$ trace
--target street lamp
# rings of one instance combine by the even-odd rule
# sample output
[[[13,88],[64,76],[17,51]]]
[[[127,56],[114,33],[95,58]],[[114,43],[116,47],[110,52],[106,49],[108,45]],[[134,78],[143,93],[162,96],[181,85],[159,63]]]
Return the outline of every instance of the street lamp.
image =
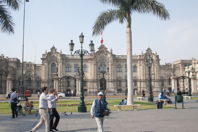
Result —
[[[149,95],[148,100],[149,102],[153,102],[153,97],[152,84],[151,70],[152,65],[153,61],[153,60],[150,53],[148,52],[147,52],[145,57],[145,61],[148,68],[148,72],[149,78],[148,77],[149,85]]]
[[[24,79],[24,50],[25,36],[25,20],[26,6],[26,2],[29,2],[29,0],[24,0],[24,4],[23,2],[24,6],[23,15],[23,30],[22,45],[22,64],[21,79],[21,88],[20,92],[22,93],[22,96],[26,96],[23,94],[25,94]]]
[[[84,100],[84,90],[83,86],[84,78],[83,63],[83,56],[89,54],[89,52],[87,50],[83,49],[84,37],[83,33],[81,33],[80,37],[79,35],[79,40],[81,44],[81,48],[80,49],[75,51],[74,54],[76,54],[80,56],[81,63],[80,74],[80,103],[78,107],[78,112],[87,112],[86,107]],[[71,55],[74,49],[74,44],[72,39],[70,43],[69,42],[70,49]],[[92,40],[90,44],[89,43],[90,51],[93,52],[94,52],[94,44]]]
[[[106,89],[106,83],[105,76],[104,76],[106,72],[106,71],[105,67],[100,67],[100,73],[102,73],[102,78],[100,80],[100,90],[103,90],[104,93]]]
[[[192,96],[191,83],[190,73],[189,66],[188,67],[188,83],[189,87],[188,96]]]

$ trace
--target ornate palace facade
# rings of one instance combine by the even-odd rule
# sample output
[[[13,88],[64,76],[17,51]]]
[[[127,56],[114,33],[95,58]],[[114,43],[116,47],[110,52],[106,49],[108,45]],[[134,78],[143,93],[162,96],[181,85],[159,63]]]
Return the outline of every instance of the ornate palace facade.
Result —
[[[198,93],[198,61],[194,59],[190,60],[181,60],[171,63],[163,65],[160,64],[160,60],[158,55],[148,48],[145,52],[140,55],[134,55],[132,63],[133,78],[134,94],[141,94],[142,90],[148,91],[148,86],[149,82],[148,80],[149,76],[151,77],[152,87],[154,92],[157,93],[162,89],[165,89],[171,91],[179,89],[183,91],[188,91],[189,87],[189,81],[193,93]],[[80,57],[77,55],[73,55],[63,54],[62,52],[58,52],[54,45],[50,50],[42,55],[42,64],[35,64],[28,62],[24,62],[24,87],[30,90],[34,93],[42,87],[45,86],[56,89],[65,93],[70,94],[78,95],[80,90],[80,74],[79,70],[80,66]],[[95,94],[99,90],[107,90],[105,91],[110,94],[127,93],[127,76],[126,59],[126,55],[115,55],[111,50],[109,51],[105,45],[101,45],[96,52],[91,53],[88,55],[84,56],[84,89],[86,95],[91,95]],[[7,58],[2,55],[0,57],[0,94],[5,94],[9,92],[13,87],[20,91],[21,83],[21,63],[19,59],[11,58]],[[151,74],[149,74],[145,58],[149,55],[152,59]]]

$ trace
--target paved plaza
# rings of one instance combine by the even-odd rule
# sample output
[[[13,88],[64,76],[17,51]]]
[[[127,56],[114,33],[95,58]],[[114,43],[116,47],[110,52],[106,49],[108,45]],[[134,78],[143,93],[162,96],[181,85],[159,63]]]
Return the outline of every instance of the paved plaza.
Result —
[[[190,101],[185,104],[185,109],[156,109],[152,110],[132,111],[123,111],[113,112],[110,116],[105,119],[105,132],[168,132],[198,132],[198,102],[194,101]],[[91,119],[89,113],[73,113],[71,116],[70,114],[66,116],[61,112],[61,118],[60,123],[58,128],[63,132],[97,132],[97,127],[94,119]],[[35,115],[21,116],[16,119],[11,119],[9,114],[6,116],[0,116],[0,132],[24,132],[31,129],[39,120],[39,116],[36,117]],[[44,127],[43,127],[37,131],[40,132],[44,132]]]

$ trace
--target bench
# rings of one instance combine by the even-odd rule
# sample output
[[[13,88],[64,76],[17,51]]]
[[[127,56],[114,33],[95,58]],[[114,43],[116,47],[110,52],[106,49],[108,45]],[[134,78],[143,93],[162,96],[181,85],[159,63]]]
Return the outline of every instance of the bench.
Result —
[[[138,102],[139,101],[142,101],[146,98],[142,97],[137,97]]]
[[[184,96],[182,97],[186,100],[189,99],[189,100],[193,98],[190,96]]]
[[[138,104],[134,104],[136,105],[114,105],[115,108],[118,108],[118,111],[122,111],[124,107],[125,108],[131,108],[131,110],[137,110],[140,105]]]

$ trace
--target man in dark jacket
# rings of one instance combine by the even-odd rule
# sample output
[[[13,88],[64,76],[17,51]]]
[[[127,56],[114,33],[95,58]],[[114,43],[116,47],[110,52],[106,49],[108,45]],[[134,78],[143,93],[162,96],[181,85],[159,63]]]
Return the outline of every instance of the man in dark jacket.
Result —
[[[99,92],[97,97],[98,98],[94,100],[92,104],[91,111],[90,111],[92,119],[93,118],[95,118],[98,128],[98,132],[104,132],[103,126],[104,118],[105,115],[104,114],[105,110],[107,110],[107,102],[103,99],[104,95],[102,92]]]

